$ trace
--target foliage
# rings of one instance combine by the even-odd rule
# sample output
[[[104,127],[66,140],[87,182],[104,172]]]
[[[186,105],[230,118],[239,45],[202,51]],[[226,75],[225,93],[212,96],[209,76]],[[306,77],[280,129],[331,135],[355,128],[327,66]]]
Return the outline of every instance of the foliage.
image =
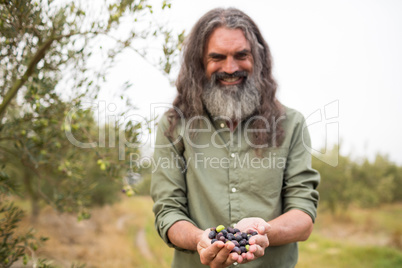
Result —
[[[313,157],[313,167],[318,170],[321,176],[321,181],[318,189],[320,193],[320,203],[326,205],[331,211],[335,213],[338,208],[346,209],[352,201],[353,195],[353,181],[351,171],[353,164],[348,157],[346,157],[339,155],[338,160],[338,164],[335,168]],[[336,146],[331,150],[334,152],[338,152],[338,148]]]
[[[354,160],[349,156],[338,155],[338,165],[335,167],[330,166],[319,160],[313,157],[313,167],[319,171],[321,175],[321,182],[318,189],[320,193],[320,204],[328,208],[335,214],[338,210],[346,210],[352,204],[364,208],[375,207],[384,204],[398,202],[402,201],[402,168],[389,160],[386,156],[378,154],[373,162],[366,159],[361,160],[363,161]],[[338,147],[333,147],[331,153],[339,153]]]
[[[19,189],[31,198],[33,215],[37,215],[39,211],[39,201],[42,200],[61,211],[77,212],[80,218],[89,217],[87,206],[111,202],[117,198],[117,191],[110,191],[122,187],[110,182],[121,182],[129,166],[129,153],[138,153],[137,144],[142,125],[128,120],[124,122],[105,122],[109,125],[103,125],[92,108],[100,110],[100,103],[96,101],[101,84],[106,79],[108,70],[115,64],[115,58],[127,49],[131,49],[147,60],[147,42],[160,43],[161,57],[157,63],[159,67],[169,73],[178,51],[179,45],[183,38],[183,33],[174,39],[172,32],[164,26],[159,26],[152,17],[155,8],[145,0],[123,0],[90,2],[64,1],[26,1],[13,0],[0,2],[0,33],[0,74],[2,78],[0,84],[0,160],[7,165],[8,174],[23,186]],[[123,116],[135,107],[128,100],[126,106],[115,117]],[[172,4],[163,0],[161,9],[166,10]],[[88,100],[99,107],[88,107],[84,105]],[[132,85],[126,83],[120,95],[124,98],[124,91]]]
[[[89,206],[108,203],[117,199],[122,180],[127,172],[131,153],[139,153],[137,147],[142,125],[129,120],[102,123],[93,109],[100,109],[100,103],[97,99],[101,85],[106,81],[108,72],[115,63],[116,57],[126,50],[131,49],[145,59],[152,62],[147,56],[148,42],[160,45],[160,58],[153,63],[168,74],[171,69],[184,34],[175,37],[165,25],[159,26],[152,15],[155,8],[145,0],[67,1],[46,0],[0,0],[0,162],[5,164],[1,170],[0,194],[17,194],[31,198],[33,217],[38,215],[41,203],[46,202],[59,211],[77,213],[80,220],[90,217]],[[2,229],[2,235],[9,237],[3,241],[7,252],[3,260],[11,263],[26,254],[26,247],[34,237],[30,232],[12,238],[6,234],[12,231],[23,214],[15,205],[2,203]],[[114,115],[118,118],[134,108],[128,99],[125,106]],[[121,92],[115,92],[124,100],[125,90],[132,86],[126,83]],[[163,1],[159,9],[167,11],[171,4],[167,1]],[[41,260],[36,264],[40,267],[49,267],[45,260]],[[84,106],[87,101],[93,103],[92,107]]]
[[[30,258],[29,256],[34,254],[41,242],[46,241],[45,237],[36,238],[33,229],[23,232],[18,230],[18,224],[25,213],[12,202],[5,200],[5,194],[0,192],[0,267],[11,267],[18,259],[23,258],[23,263],[26,264]],[[38,262],[44,264],[37,267],[52,267],[50,266],[45,266],[45,260],[39,259]],[[7,187],[7,183],[3,180],[0,184],[0,187]]]
[[[142,179],[140,183],[135,187],[136,193],[139,195],[150,195],[151,179],[151,174],[147,173],[143,174],[142,175]]]

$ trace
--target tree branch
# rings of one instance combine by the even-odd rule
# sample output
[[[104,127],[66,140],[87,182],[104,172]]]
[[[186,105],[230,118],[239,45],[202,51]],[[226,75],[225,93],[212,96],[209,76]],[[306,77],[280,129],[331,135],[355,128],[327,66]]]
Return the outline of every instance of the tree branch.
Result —
[[[49,48],[55,39],[51,38],[45,42],[38,50],[30,62],[29,61],[28,67],[26,71],[23,76],[14,83],[11,88],[5,95],[3,101],[0,106],[0,120],[1,120],[7,107],[11,101],[16,95],[18,91],[25,83],[32,74],[37,65],[40,60],[44,58],[46,52]]]
[[[38,50],[32,59],[29,63],[26,71],[23,76],[14,83],[11,88],[5,95],[3,101],[0,105],[0,122],[4,114],[7,107],[18,92],[18,91],[25,83],[32,74],[40,60],[44,59],[46,52],[50,47],[54,41],[58,41],[64,38],[68,38],[75,35],[98,34],[103,34],[100,32],[93,32],[90,31],[81,33],[74,32],[66,35],[56,36],[58,37],[52,37],[43,44]]]

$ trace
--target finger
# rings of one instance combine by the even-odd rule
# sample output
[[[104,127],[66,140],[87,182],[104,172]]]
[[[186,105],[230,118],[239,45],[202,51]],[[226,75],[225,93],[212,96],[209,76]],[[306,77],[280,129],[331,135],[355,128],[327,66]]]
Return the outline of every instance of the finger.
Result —
[[[241,255],[243,260],[243,263],[246,259],[246,253],[242,253]]]
[[[240,254],[242,255],[238,255],[237,262],[240,263],[244,263],[247,261],[244,259],[245,253]]]
[[[239,263],[244,264],[250,262],[250,260],[248,260],[247,255],[247,253],[243,253],[239,256],[241,256],[241,261],[240,258],[236,261]]]
[[[218,241],[205,248],[201,249],[200,255],[201,261],[204,264],[208,264],[212,262],[216,257],[220,251],[221,249],[225,247],[225,245],[223,242],[219,241]]]
[[[247,257],[248,260],[250,256],[251,257],[252,256],[247,253],[253,254],[251,255],[255,256],[251,259],[254,259],[254,257],[260,257],[264,255],[265,253],[265,248],[263,248],[260,246],[256,244],[257,245],[254,245],[250,246],[249,250],[250,251],[246,253],[248,254]]]
[[[264,248],[265,248],[269,246],[269,241],[267,235],[257,235],[250,237],[249,242],[250,245],[255,245],[255,244],[260,246]]]
[[[237,261],[235,262],[240,263],[244,263],[245,259],[244,260],[243,255],[244,254],[240,255],[236,253],[233,253],[237,255]]]
[[[254,260],[255,258],[254,254],[250,252],[247,252],[246,255],[247,260],[250,261]]]
[[[234,263],[237,259],[237,257],[236,256],[232,254],[230,256],[230,254],[233,249],[235,245],[231,242],[224,244],[224,247],[221,248],[221,249],[216,255],[213,261],[213,263],[217,263],[221,264],[230,263],[230,264]]]
[[[239,263],[240,263],[244,260],[243,259],[240,254],[239,256],[237,253],[230,253],[228,257],[224,263],[223,262],[223,267],[226,267],[231,265],[236,262]]]

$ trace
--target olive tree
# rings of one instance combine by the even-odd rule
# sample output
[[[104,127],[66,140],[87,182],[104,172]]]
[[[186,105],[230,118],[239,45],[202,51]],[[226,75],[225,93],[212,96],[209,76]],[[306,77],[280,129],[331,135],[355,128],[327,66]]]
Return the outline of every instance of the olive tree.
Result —
[[[68,1],[40,0],[0,0],[0,157],[2,178],[11,178],[0,181],[2,209],[12,211],[6,197],[14,192],[31,199],[33,220],[38,215],[41,202],[49,204],[60,211],[76,212],[80,219],[89,217],[88,207],[95,203],[101,204],[110,201],[101,196],[113,196],[122,185],[109,183],[127,176],[129,154],[135,152],[138,156],[138,148],[132,146],[122,151],[115,145],[122,134],[127,144],[136,145],[142,126],[139,122],[115,122],[100,126],[91,108],[83,105],[87,101],[96,101],[99,91],[118,55],[129,49],[135,52],[144,59],[153,62],[162,72],[169,73],[176,59],[183,33],[176,36],[164,25],[159,25],[153,14],[157,10],[164,13],[172,5],[166,0],[152,6],[147,0]],[[66,134],[81,142],[91,144],[98,139],[108,140],[109,144],[87,148],[73,144]],[[148,58],[147,50],[150,43],[160,48],[159,60]],[[9,265],[18,258],[11,258],[11,250],[1,254],[0,263]],[[3,226],[0,235],[7,241],[13,237],[6,237]],[[134,107],[128,101],[123,114]],[[14,213],[11,221],[15,223],[21,215]],[[19,245],[25,250],[30,245]],[[119,133],[119,138],[113,133]]]

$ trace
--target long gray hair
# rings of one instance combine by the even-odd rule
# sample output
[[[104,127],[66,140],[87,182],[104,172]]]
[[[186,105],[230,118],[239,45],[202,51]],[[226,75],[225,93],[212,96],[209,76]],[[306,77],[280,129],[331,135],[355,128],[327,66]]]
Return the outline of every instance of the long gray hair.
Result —
[[[281,124],[277,122],[284,113],[283,107],[276,98],[277,84],[272,75],[272,60],[269,48],[256,24],[250,17],[240,10],[233,8],[223,9],[219,7],[210,11],[200,18],[193,28],[183,45],[181,68],[176,83],[178,94],[173,103],[174,108],[168,111],[171,119],[170,127],[164,134],[170,138],[180,118],[180,114],[175,109],[179,109],[185,118],[191,118],[195,116],[201,116],[205,110],[202,100],[202,94],[206,79],[204,64],[204,51],[210,36],[215,29],[222,27],[230,29],[241,29],[250,43],[252,56],[254,60],[253,73],[255,84],[261,95],[261,102],[253,117],[253,121],[249,126],[254,129],[267,130],[254,132],[253,143],[257,147],[262,148],[280,145],[284,137],[284,132]],[[267,129],[267,120],[271,128]],[[276,127],[272,132],[272,126]]]

